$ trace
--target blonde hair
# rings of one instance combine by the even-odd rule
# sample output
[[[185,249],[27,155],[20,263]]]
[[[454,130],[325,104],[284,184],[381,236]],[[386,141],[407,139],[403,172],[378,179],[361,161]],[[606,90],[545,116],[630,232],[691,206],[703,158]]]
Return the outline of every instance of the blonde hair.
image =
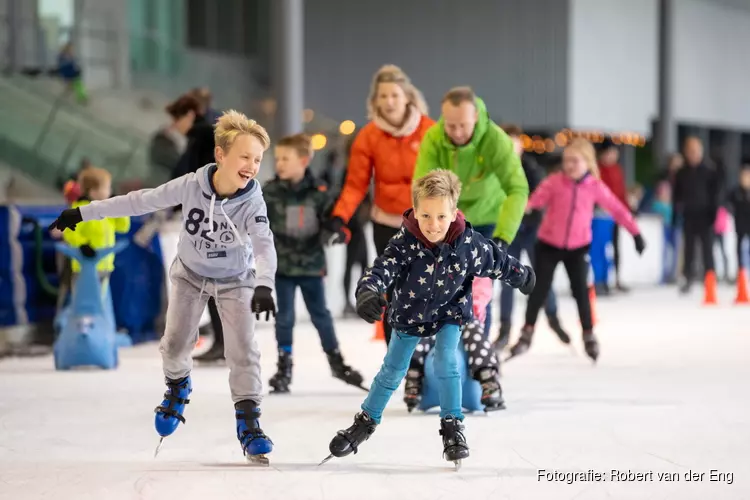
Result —
[[[413,206],[417,207],[419,201],[428,198],[436,198],[447,197],[451,202],[451,207],[456,209],[461,190],[461,183],[458,177],[450,171],[439,169],[431,172],[425,176],[414,181],[412,188],[412,196]]]
[[[235,110],[227,110],[219,119],[215,128],[214,135],[215,145],[219,147],[226,152],[230,149],[238,135],[250,135],[256,138],[262,145],[265,151],[270,146],[270,139],[266,130],[254,120],[250,119],[245,115]]]
[[[600,178],[600,174],[596,158],[596,154],[594,146],[589,140],[579,137],[573,139],[569,145],[564,149],[577,152],[582,156],[588,165],[589,171],[594,177],[598,179]]]
[[[377,111],[375,103],[377,97],[378,85],[382,83],[395,83],[399,85],[407,96],[408,102],[412,105],[424,116],[428,116],[428,108],[425,100],[422,94],[412,83],[409,77],[396,65],[389,64],[381,67],[375,74],[372,80],[367,102],[368,119],[374,119],[377,115]]]
[[[79,174],[77,181],[80,186],[82,194],[87,195],[92,190],[98,189],[104,185],[111,185],[112,176],[107,170],[97,167],[88,167]]]
[[[276,147],[286,147],[293,148],[300,157],[305,157],[312,158],[313,154],[313,149],[310,135],[302,133],[284,137],[277,142]]]

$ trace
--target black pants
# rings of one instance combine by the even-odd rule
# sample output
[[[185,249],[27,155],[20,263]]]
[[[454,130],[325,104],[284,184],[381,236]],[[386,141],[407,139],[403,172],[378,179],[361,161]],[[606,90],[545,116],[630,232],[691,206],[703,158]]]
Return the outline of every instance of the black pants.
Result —
[[[350,222],[348,226],[351,233],[351,238],[346,249],[346,260],[344,276],[344,289],[346,300],[346,304],[350,304],[351,278],[352,270],[355,264],[359,265],[362,273],[368,265],[368,258],[367,243],[365,239],[364,230],[363,226],[353,218]]]
[[[684,252],[683,271],[685,279],[689,284],[693,279],[693,273],[696,244],[700,243],[703,262],[704,273],[714,270],[713,251],[714,234],[712,217],[708,217],[701,215],[691,216],[685,215],[683,226],[684,242]]]
[[[382,256],[387,245],[390,239],[398,232],[399,228],[394,228],[376,223],[373,223],[373,235],[374,243],[378,256]],[[391,335],[391,328],[387,321],[387,317],[388,311],[386,310],[383,322],[384,334],[387,345],[389,343]],[[386,292],[387,299],[390,303],[392,288],[389,288]]]
[[[528,301],[526,313],[526,325],[534,326],[539,313],[545,302],[551,287],[556,267],[561,261],[564,265],[570,281],[572,294],[577,303],[581,324],[584,331],[593,329],[591,307],[588,293],[589,251],[589,245],[578,249],[568,250],[558,248],[539,241],[536,245],[534,263],[533,267],[536,274],[536,285]]]
[[[746,261],[746,257],[743,253],[742,243],[744,239],[748,239],[748,244],[750,247],[750,231],[746,232],[736,232],[736,240],[737,262],[738,269],[747,268],[750,264],[750,252],[749,250]]]
[[[221,320],[216,304],[215,300],[213,296],[209,297],[208,304],[207,302],[210,317],[211,325],[214,332],[214,345],[224,345],[223,330]]]
[[[619,239],[620,229],[618,224],[614,224],[613,229],[612,237],[613,253],[613,261],[615,272],[616,282],[619,286],[620,253],[619,248]]]

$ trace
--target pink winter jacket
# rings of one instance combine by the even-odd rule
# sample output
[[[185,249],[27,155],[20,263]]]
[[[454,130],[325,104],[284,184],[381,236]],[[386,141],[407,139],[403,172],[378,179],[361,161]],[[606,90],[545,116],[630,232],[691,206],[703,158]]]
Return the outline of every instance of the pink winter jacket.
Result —
[[[533,192],[528,203],[528,209],[546,209],[538,234],[538,239],[554,247],[566,249],[577,249],[590,244],[592,240],[592,223],[595,205],[599,205],[612,215],[616,222],[625,227],[633,236],[640,233],[638,226],[628,209],[620,202],[603,182],[590,175],[586,175],[578,182],[559,171],[547,177]]]

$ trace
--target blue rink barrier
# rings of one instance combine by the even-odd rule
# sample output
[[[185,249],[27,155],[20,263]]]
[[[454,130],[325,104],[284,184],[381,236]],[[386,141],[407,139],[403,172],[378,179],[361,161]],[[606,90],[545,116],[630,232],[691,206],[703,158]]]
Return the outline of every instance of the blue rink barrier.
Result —
[[[614,221],[608,214],[597,214],[592,221],[592,241],[590,249],[590,254],[591,264],[593,271],[595,283],[606,283],[608,280],[609,269],[614,266],[612,260],[607,255],[607,248],[612,242],[612,234],[614,226]]]
[[[56,266],[55,240],[50,237],[47,228],[66,206],[36,206],[2,205],[0,209],[0,327],[29,323],[52,322],[55,315],[56,297],[42,286],[37,269],[37,247],[35,230],[37,225],[41,228],[42,270],[45,279],[55,288],[60,287]],[[156,236],[148,248],[141,248],[133,242],[115,256],[115,270],[109,279],[117,328],[127,330],[133,342],[137,343],[155,339],[155,322],[162,309],[162,292],[164,272],[160,242]],[[126,235],[118,235],[118,241],[124,239],[129,241],[149,217],[131,217],[131,231]]]

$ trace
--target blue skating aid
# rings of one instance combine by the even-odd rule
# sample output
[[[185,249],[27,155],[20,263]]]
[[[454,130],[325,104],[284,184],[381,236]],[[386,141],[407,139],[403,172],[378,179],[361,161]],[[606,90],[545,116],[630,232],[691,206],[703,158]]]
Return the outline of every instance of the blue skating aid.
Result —
[[[242,446],[243,452],[248,462],[261,465],[269,465],[268,457],[264,456],[273,450],[273,442],[263,432],[260,426],[259,419],[261,415],[261,411],[254,401],[246,400],[235,403],[236,415],[236,427],[238,440]]]
[[[468,358],[461,342],[459,345],[456,354],[459,358],[458,368],[462,383],[462,406],[464,410],[470,412],[484,410],[484,405],[481,404],[482,389],[479,382],[471,378],[468,369]],[[425,360],[422,397],[418,407],[421,411],[426,411],[439,406],[438,381],[434,369],[434,355],[435,349],[431,349]]]
[[[103,296],[96,268],[97,263],[107,255],[118,252],[129,244],[125,241],[119,241],[112,248],[99,250],[94,258],[84,257],[78,248],[73,248],[61,243],[56,244],[56,249],[65,255],[80,261],[81,270],[72,294],[70,305],[60,312],[57,321],[60,333],[55,341],[53,349],[55,368],[60,371],[79,366],[98,366],[104,369],[113,369],[117,367],[118,361],[116,330],[111,304],[104,304],[103,300],[111,300],[108,285]]]

